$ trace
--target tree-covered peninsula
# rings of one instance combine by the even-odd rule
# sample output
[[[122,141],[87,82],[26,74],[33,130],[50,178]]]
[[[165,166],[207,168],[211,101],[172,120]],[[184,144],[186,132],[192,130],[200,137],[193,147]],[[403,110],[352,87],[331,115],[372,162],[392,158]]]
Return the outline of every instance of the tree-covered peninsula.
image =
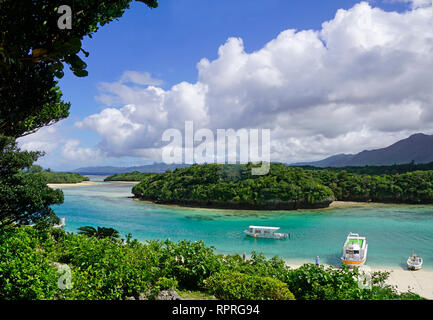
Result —
[[[328,207],[333,200],[348,201],[398,203],[420,204],[433,203],[433,171],[416,171],[399,174],[385,175],[357,174],[344,171],[326,170],[311,170],[287,166],[282,164],[272,163],[268,174],[263,176],[255,176],[251,175],[252,164],[242,165],[228,165],[216,164],[194,165],[190,167],[164,173],[148,175],[131,190],[134,196],[139,199],[152,201],[156,203],[175,204],[190,206],[223,208],[285,210]]]
[[[206,164],[204,165],[196,165],[161,174],[154,174],[146,177],[131,190],[134,196],[140,199],[153,201],[157,203],[176,204],[205,207],[249,209],[274,209],[289,210],[303,208],[320,208],[327,207],[334,199],[334,195],[331,189],[312,176],[311,172],[298,168],[288,167],[282,164],[271,164],[269,174],[262,176],[251,175],[252,164],[238,165]]]
[[[28,176],[33,177],[37,176],[44,180],[49,184],[60,184],[71,183],[69,184],[79,183],[85,181],[89,181],[89,178],[78,173],[64,172],[54,172],[49,169],[44,170],[41,166],[37,165],[33,165],[23,171],[23,174]]]

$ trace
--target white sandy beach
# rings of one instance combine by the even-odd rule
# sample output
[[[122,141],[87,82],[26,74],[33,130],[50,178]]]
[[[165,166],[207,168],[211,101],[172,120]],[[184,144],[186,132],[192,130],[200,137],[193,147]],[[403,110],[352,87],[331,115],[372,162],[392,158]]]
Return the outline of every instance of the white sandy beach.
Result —
[[[410,291],[418,294],[423,297],[428,299],[433,300],[433,270],[424,269],[416,271],[411,271],[403,267],[399,268],[375,267],[371,271],[387,271],[391,272],[387,282],[389,284],[397,287],[400,292],[405,292]]]
[[[132,185],[137,184],[140,182],[124,181],[115,181],[111,182],[95,181],[82,181],[84,182],[76,183],[70,183],[50,184],[46,184],[51,188],[57,189],[62,188],[82,187],[87,186],[95,186],[108,183],[125,184],[130,184]]]
[[[95,185],[99,185],[103,182],[87,181],[82,181],[84,182],[76,183],[66,183],[50,184],[46,184],[51,188],[63,188],[74,187],[91,186]]]
[[[433,270],[425,269],[420,270],[416,271],[411,271],[405,268],[393,267],[370,267],[367,265],[362,268],[371,272],[385,271],[390,272],[389,278],[386,283],[390,285],[395,286],[399,292],[406,292],[410,290],[411,292],[416,293],[423,297],[428,299],[433,300]],[[303,264],[298,262],[295,263],[291,262],[286,262],[288,266],[294,269],[299,268]],[[329,265],[325,265],[326,267]]]

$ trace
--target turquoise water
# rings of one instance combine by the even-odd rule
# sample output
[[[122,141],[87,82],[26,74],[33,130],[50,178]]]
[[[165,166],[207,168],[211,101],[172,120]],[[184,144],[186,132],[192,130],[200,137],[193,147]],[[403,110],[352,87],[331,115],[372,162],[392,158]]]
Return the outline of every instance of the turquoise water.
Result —
[[[112,227],[120,231],[123,238],[128,232],[139,240],[144,241],[148,239],[195,240],[203,240],[207,246],[214,246],[219,253],[250,253],[253,249],[268,256],[278,255],[289,261],[298,262],[314,262],[314,257],[319,254],[321,263],[339,265],[343,242],[349,232],[355,232],[367,237],[369,247],[367,264],[373,266],[404,266],[407,258],[413,250],[424,258],[424,268],[433,269],[433,206],[385,205],[376,205],[322,210],[273,212],[195,209],[153,205],[131,199],[131,185],[109,182],[94,186],[64,188],[65,203],[54,208],[58,216],[66,218],[66,231],[76,232],[78,227],[86,225]],[[291,232],[291,240],[255,239],[244,236],[242,231],[250,225],[279,226],[282,232]]]

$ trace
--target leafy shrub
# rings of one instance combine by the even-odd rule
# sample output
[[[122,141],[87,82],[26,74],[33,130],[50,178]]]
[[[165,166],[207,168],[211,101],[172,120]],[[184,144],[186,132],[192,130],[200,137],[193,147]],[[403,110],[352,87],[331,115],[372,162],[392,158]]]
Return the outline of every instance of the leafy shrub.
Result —
[[[224,263],[223,268],[227,271],[235,271],[250,275],[265,276],[274,278],[287,283],[288,277],[288,273],[290,269],[286,264],[284,260],[276,256],[270,259],[266,258],[263,253],[258,253],[255,251],[253,251],[249,260],[243,261],[242,257],[238,255],[229,255],[222,258]]]
[[[185,240],[177,243],[168,240],[164,242],[159,242],[160,249],[159,266],[161,270],[161,275],[167,277],[171,278],[175,277],[178,281],[181,287],[191,290],[199,289],[203,287],[203,280],[204,280],[214,273],[219,271],[222,267],[222,262],[219,256],[215,255],[213,247],[209,248],[204,245],[203,241],[190,242]],[[157,243],[153,242],[154,246]]]
[[[398,294],[394,287],[385,284],[385,280],[388,278],[389,274],[385,272],[376,272],[371,275],[371,287],[360,286],[359,281],[362,281],[362,276],[357,269],[350,271],[345,265],[341,269],[337,269],[330,267],[326,268],[322,265],[318,267],[312,264],[305,264],[299,268],[290,271],[288,275],[288,285],[291,291],[295,296],[297,300],[380,300],[403,299],[423,299],[419,296],[412,293]]]
[[[35,300],[48,299],[54,299],[56,292],[58,275],[56,270],[47,258],[45,253],[38,239],[37,231],[30,228],[22,229],[13,228],[0,231],[0,299],[10,300],[29,299]]]
[[[178,242],[154,240],[143,243],[128,237],[128,241],[101,239],[68,233],[54,228],[43,230],[38,228],[21,226],[0,230],[0,299],[125,299],[129,297],[138,298],[143,295],[151,299],[161,290],[172,288],[182,290],[208,290],[221,299],[292,299],[293,295],[300,300],[361,299],[423,299],[412,292],[399,294],[394,288],[384,284],[388,274],[384,273],[372,273],[372,288],[360,288],[357,281],[358,271],[349,272],[347,268],[341,269],[318,267],[308,264],[294,270],[287,267],[282,259],[275,257],[267,260],[262,254],[253,253],[250,259],[245,261],[238,255],[226,256],[214,254],[214,248],[205,246],[203,242],[182,241]],[[67,264],[72,273],[72,289],[61,290],[56,286],[60,276],[55,267],[56,263]]]
[[[243,274],[239,272],[224,272],[215,274],[206,280],[205,281],[206,288],[219,299],[228,300],[293,300],[295,299],[285,283],[273,278]]]
[[[68,234],[63,241],[58,244],[56,252],[53,260],[68,264],[72,268],[73,282],[74,289],[69,292],[65,292],[65,298],[78,299],[123,299],[127,297],[133,296],[138,298],[140,294],[146,292],[151,285],[156,280],[152,273],[152,265],[148,263],[148,257],[147,252],[143,249],[143,245],[135,249],[122,245],[121,242],[114,242],[109,239],[99,239],[95,237],[89,237],[82,235],[76,235]]]
[[[178,287],[178,282],[175,278],[171,278],[162,277],[157,280],[155,284],[151,289],[147,297],[150,301],[151,300],[155,299],[159,292],[165,290],[172,288],[173,289],[177,289]]]

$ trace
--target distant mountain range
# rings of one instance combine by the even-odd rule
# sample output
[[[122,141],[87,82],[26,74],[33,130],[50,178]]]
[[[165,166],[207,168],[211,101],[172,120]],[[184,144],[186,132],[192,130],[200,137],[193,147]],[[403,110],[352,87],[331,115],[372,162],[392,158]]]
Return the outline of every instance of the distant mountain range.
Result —
[[[162,173],[168,169],[173,170],[177,168],[182,168],[190,166],[186,164],[175,164],[153,163],[155,164],[148,165],[128,167],[99,166],[97,167],[85,167],[76,169],[71,172],[78,173],[85,175],[110,175],[137,171],[139,172]]]
[[[428,163],[433,162],[433,135],[429,135],[418,133],[384,148],[372,150],[365,150],[356,154],[340,154],[329,157],[319,161],[307,162],[302,162],[289,164],[293,166],[339,167],[352,166],[381,165],[406,164],[411,162],[418,163]],[[117,167],[109,166],[87,167],[79,168],[71,171],[85,175],[109,175],[136,171],[143,172],[162,173],[168,169],[172,170],[190,166],[187,164],[173,164],[156,163],[149,165],[126,167]]]
[[[338,154],[319,161],[296,163],[290,165],[295,166],[305,166],[328,167],[360,166],[373,165],[383,165],[404,164],[412,162],[417,163],[426,163],[433,162],[433,135],[429,135],[418,133],[397,142],[385,148],[370,150],[365,150],[357,154]]]

